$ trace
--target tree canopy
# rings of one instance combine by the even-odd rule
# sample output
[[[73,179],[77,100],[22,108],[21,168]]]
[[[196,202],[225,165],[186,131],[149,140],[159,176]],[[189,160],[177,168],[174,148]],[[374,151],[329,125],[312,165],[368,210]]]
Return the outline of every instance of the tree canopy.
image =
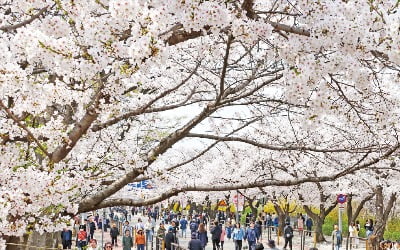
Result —
[[[49,231],[60,229],[72,215],[108,206],[125,205],[137,206],[155,203],[180,193],[202,191],[227,191],[237,189],[298,185],[308,182],[333,181],[341,177],[390,170],[397,174],[399,114],[400,42],[398,1],[316,1],[208,0],[68,0],[16,1],[0,0],[0,74],[0,152],[2,173],[0,177],[0,235],[22,235],[26,230]],[[145,196],[123,197],[122,190],[127,184],[148,179],[156,186]]]

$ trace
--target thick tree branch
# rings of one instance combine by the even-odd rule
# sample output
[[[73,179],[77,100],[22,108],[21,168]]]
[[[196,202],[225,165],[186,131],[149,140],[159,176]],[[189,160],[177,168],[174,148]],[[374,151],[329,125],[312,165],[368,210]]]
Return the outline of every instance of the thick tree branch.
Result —
[[[222,99],[224,92],[225,80],[228,63],[229,54],[232,41],[233,41],[233,37],[230,35],[228,35],[228,37],[227,44],[223,61],[223,65],[220,80],[219,93],[217,97],[217,102],[220,102],[221,98]]]
[[[37,14],[33,15],[28,19],[17,24],[12,25],[8,25],[2,26],[1,25],[0,30],[5,32],[9,32],[11,31],[19,28],[29,24],[35,20],[36,19],[37,19],[47,10],[48,6],[45,7],[39,10]]]
[[[352,153],[357,152],[362,152],[367,150],[370,148],[353,148],[355,149],[339,148],[335,149],[329,148],[306,147],[304,146],[279,146],[257,142],[253,140],[240,137],[228,136],[221,136],[205,134],[189,133],[187,137],[207,139],[215,140],[220,141],[240,142],[252,145],[257,147],[275,151],[304,151],[321,152],[325,153],[344,152]]]
[[[143,173],[143,170],[138,169],[134,169],[125,175],[125,177],[120,179],[116,181],[110,185],[105,189],[98,192],[95,195],[89,196],[82,200],[79,205],[79,210],[82,211],[91,211],[97,208],[99,208],[95,206],[100,203],[104,200],[112,195],[117,191],[124,187],[127,183],[126,184],[126,179],[131,180]]]
[[[85,114],[79,122],[77,122],[72,130],[69,134],[67,139],[59,146],[55,150],[51,155],[52,162],[57,163],[64,159],[73,148],[80,139],[87,131],[92,124],[97,118],[99,114],[97,109],[99,105],[102,94],[102,90],[104,86],[104,82],[106,77],[105,77],[99,81],[101,81],[96,92],[93,97],[92,101],[93,102],[89,104]]]
[[[107,187],[102,191],[92,195],[82,201],[79,205],[82,209],[86,211],[91,211],[86,209],[92,209],[97,208],[97,204],[98,204],[107,197],[108,197],[120,190],[121,188],[135,180],[139,176],[156,160],[159,155],[165,152],[176,143],[186,136],[192,128],[193,128],[210,115],[217,110],[217,103],[209,103],[203,110],[203,111],[181,128],[172,133],[168,136],[160,141],[158,145],[151,150],[148,154],[146,159],[147,165],[139,171],[136,169],[132,170],[118,180],[118,181]]]
[[[389,200],[385,209],[383,216],[384,216],[384,220],[387,221],[389,217],[389,215],[397,199],[397,193],[392,193],[390,196]]]
[[[100,202],[91,202],[91,198],[87,198],[85,202],[79,205],[79,211],[80,213],[111,206],[123,206],[121,205],[134,206],[151,205],[176,195],[183,192],[202,191],[202,192],[225,191],[272,186],[295,186],[304,183],[332,181],[344,176],[369,167],[388,157],[400,148],[399,144],[381,156],[371,160],[359,166],[353,166],[342,171],[337,174],[335,174],[324,176],[318,176],[306,177],[288,180],[264,180],[246,183],[213,185],[198,185],[188,186],[177,189],[173,189],[164,193],[160,196],[155,197],[148,200],[140,200],[134,201],[131,199],[111,199]],[[122,179],[117,183],[123,184]],[[104,194],[102,197],[107,198]],[[133,177],[129,176],[128,179]],[[136,173],[138,177],[139,173]]]
[[[362,200],[356,209],[356,210],[352,216],[353,220],[353,221],[357,218],[361,211],[364,207],[365,203],[369,201],[374,197],[375,193],[371,193]]]
[[[298,27],[292,26],[287,25],[275,22],[269,21],[268,22],[275,30],[282,31],[290,33],[299,35],[304,36],[310,37],[310,31],[306,29]]]

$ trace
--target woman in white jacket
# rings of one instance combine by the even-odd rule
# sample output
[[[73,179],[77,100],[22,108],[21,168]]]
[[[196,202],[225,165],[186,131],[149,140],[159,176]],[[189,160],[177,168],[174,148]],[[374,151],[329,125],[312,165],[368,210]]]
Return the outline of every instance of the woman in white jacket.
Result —
[[[355,245],[355,248],[358,248],[358,231],[356,226],[354,222],[351,222],[350,227],[349,225],[349,229],[350,245],[354,247]]]

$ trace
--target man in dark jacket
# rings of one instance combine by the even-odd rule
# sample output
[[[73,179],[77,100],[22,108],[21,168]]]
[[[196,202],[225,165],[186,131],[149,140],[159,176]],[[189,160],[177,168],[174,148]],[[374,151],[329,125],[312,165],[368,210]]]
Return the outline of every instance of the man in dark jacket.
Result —
[[[63,247],[63,249],[71,249],[72,241],[72,231],[66,228],[64,228],[61,234],[62,243]]]
[[[90,239],[93,239],[93,236],[96,229],[96,225],[94,221],[93,222],[93,218],[90,218],[89,221],[89,229],[88,236],[90,236]]]
[[[289,243],[289,246],[290,250],[292,250],[292,244],[293,232],[293,228],[291,226],[289,221],[286,221],[286,226],[284,228],[284,236],[285,244],[283,249],[287,249],[286,248]]]
[[[214,227],[212,228],[210,232],[211,232],[212,236],[213,250],[220,249],[220,244],[219,246],[220,241],[221,233],[222,235],[222,230],[220,226],[219,226],[217,221],[214,222]]]
[[[118,246],[117,243],[117,238],[119,234],[119,231],[115,223],[112,226],[111,230],[110,228],[110,234],[112,241],[112,245],[114,246]]]
[[[202,246],[202,242],[198,239],[197,238],[197,232],[196,234],[195,232],[191,234],[191,239],[188,244],[188,249],[191,250],[203,250]]]
[[[306,221],[306,226],[307,230],[306,235],[310,236],[310,238],[312,234],[311,233],[312,228],[313,224],[313,222],[311,218],[309,216]]]
[[[166,250],[170,250],[172,249],[172,245],[170,244],[175,243],[176,243],[176,237],[173,231],[174,231],[174,229],[171,225],[168,230],[168,232],[165,237],[165,248]]]

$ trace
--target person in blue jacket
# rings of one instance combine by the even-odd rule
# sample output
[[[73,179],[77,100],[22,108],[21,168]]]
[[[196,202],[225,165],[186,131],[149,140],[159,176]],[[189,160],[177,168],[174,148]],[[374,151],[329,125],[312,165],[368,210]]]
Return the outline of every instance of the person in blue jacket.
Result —
[[[61,233],[61,237],[62,241],[63,249],[71,249],[72,243],[72,231],[66,228],[65,227]]]
[[[187,226],[188,222],[184,216],[180,221],[179,224],[180,222],[181,235],[182,239],[183,237],[186,238],[186,234]]]
[[[236,226],[233,231],[232,237],[235,243],[235,250],[241,250],[242,248],[242,242],[244,238],[245,232],[244,234],[244,230],[241,227],[240,223],[237,223]]]

